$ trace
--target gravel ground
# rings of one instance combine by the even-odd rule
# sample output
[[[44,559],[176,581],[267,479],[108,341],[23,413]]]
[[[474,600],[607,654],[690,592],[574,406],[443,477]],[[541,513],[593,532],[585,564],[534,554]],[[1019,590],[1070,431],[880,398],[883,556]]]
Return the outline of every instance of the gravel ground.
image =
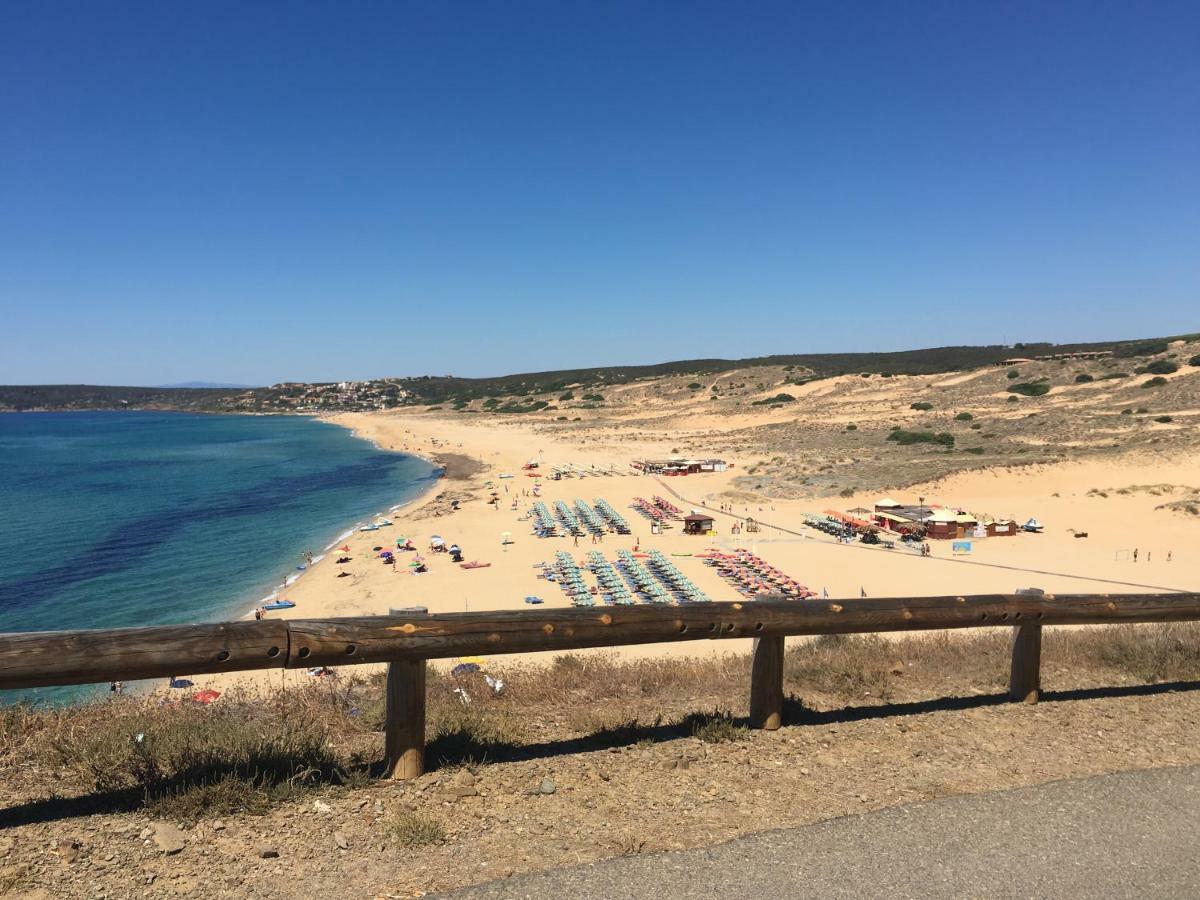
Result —
[[[952,798],[833,820],[816,825],[754,834],[715,847],[607,861],[486,884],[443,896],[460,900],[516,900],[547,897],[643,898],[651,894],[660,900],[719,896],[802,897],[1055,897],[1134,898],[1196,896],[1200,891],[1200,861],[1196,855],[1200,825],[1200,767],[1187,767],[1066,780],[1026,788]]]
[[[734,740],[715,743],[645,732],[635,742],[581,743],[551,734],[519,760],[431,772],[412,782],[330,790],[276,807],[261,817],[242,816],[159,830],[146,812],[96,812],[96,798],[52,797],[45,789],[4,787],[0,817],[0,894],[65,897],[170,897],[410,896],[610,858],[709,846],[768,829],[789,828],[939,798],[1038,784],[1058,779],[1200,763],[1195,735],[1200,716],[1200,692],[1155,685],[1053,695],[1037,706],[1004,703],[990,695],[830,711],[774,732],[740,732]],[[435,824],[431,843],[408,847],[396,827],[415,816]]]

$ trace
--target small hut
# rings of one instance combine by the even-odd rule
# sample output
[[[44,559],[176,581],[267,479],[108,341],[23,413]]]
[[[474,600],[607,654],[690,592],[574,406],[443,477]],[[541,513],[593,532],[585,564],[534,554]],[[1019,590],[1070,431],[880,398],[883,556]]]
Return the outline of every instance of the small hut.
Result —
[[[714,526],[714,518],[710,515],[695,513],[684,517],[684,533],[695,535],[703,535],[713,530]]]

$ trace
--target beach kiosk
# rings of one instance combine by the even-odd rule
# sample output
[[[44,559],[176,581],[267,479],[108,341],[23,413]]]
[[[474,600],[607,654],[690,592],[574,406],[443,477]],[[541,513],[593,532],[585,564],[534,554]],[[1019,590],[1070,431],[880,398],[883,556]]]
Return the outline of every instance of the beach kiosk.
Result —
[[[714,518],[710,515],[695,513],[684,517],[684,533],[694,535],[703,535],[707,534],[714,529]]]

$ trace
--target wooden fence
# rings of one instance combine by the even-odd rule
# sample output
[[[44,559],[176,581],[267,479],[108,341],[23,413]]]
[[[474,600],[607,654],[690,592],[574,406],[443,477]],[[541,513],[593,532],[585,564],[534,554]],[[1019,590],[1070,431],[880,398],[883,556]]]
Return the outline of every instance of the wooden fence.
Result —
[[[1114,624],[1200,620],[1200,593],[1052,595],[1031,591],[1011,594],[802,601],[773,598],[753,601],[671,605],[651,605],[318,619],[271,620],[143,628],[0,634],[0,689],[92,683],[264,669],[287,669],[387,662],[386,756],[392,777],[411,778],[423,772],[425,728],[425,676],[427,660],[471,655],[549,651],[712,639],[755,638],[750,689],[750,716],[753,726],[773,730],[782,724],[784,637],[792,636],[1013,626],[1010,692],[1014,699],[1036,702],[1040,688],[1041,628],[1046,625]]]

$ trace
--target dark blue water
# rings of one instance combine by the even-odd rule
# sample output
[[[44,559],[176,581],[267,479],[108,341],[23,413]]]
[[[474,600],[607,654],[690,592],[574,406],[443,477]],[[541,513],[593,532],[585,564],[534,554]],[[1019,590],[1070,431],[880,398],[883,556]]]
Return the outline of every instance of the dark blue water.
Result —
[[[416,497],[437,477],[437,469],[417,457],[381,451],[339,427],[303,417],[202,416],[145,412],[0,414],[0,632],[189,623],[239,617],[296,571],[306,548],[318,554],[359,521]],[[74,698],[78,690],[49,690],[30,693],[45,699]]]

